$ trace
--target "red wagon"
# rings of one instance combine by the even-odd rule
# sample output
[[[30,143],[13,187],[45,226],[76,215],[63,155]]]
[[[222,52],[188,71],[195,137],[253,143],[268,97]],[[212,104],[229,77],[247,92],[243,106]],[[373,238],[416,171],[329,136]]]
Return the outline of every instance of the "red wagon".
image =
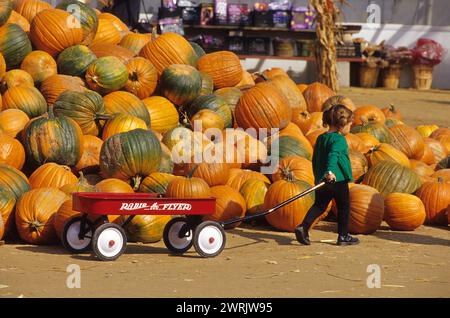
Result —
[[[225,234],[222,225],[216,222],[208,221],[202,222],[202,216],[213,214],[215,210],[215,198],[195,198],[185,199],[165,198],[158,194],[148,193],[73,193],[73,209],[82,213],[82,216],[73,218],[66,224],[63,234],[63,244],[69,250],[75,253],[80,253],[92,248],[96,256],[102,260],[115,260],[125,251],[127,238],[123,227],[130,222],[135,215],[172,215],[177,216],[166,224],[163,235],[164,242],[168,249],[174,253],[181,254],[187,251],[194,245],[195,249],[201,256],[212,257],[220,254],[225,245]],[[128,217],[122,226],[108,221],[107,215],[124,215]],[[100,225],[94,226],[89,216],[98,216],[96,223],[100,222]]]

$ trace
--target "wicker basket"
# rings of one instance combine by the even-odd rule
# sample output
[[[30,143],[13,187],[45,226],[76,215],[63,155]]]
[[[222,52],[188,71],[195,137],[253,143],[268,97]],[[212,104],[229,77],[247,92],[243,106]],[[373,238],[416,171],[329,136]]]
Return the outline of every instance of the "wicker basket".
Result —
[[[387,88],[388,89],[398,89],[400,80],[401,69],[401,65],[395,64],[393,64],[384,70],[383,77],[383,87]]]
[[[433,66],[425,65],[413,65],[412,70],[413,68],[413,76],[414,88],[418,89],[419,90],[428,90],[431,88],[433,77],[432,72],[433,74]]]
[[[273,41],[274,47],[274,52],[276,56],[291,57],[295,56],[294,55],[294,42],[290,40],[280,39],[278,39]]]
[[[366,88],[372,88],[376,87],[378,79],[379,73],[379,68],[377,67],[370,67],[366,65],[362,65],[360,69],[360,86]]]

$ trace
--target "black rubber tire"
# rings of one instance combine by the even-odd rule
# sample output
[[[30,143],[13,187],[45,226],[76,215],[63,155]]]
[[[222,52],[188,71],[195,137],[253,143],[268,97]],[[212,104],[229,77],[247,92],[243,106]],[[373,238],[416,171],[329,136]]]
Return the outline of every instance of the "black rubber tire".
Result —
[[[225,247],[226,243],[226,236],[225,232],[223,228],[219,223],[212,221],[205,221],[198,225],[196,229],[195,228],[194,240],[193,238],[194,243],[194,247],[197,253],[201,256],[207,258],[215,257],[221,253]],[[203,250],[199,241],[199,238],[202,233],[203,230],[207,227],[212,227],[210,226],[217,228],[221,234],[222,239],[222,243],[220,247],[216,252],[212,253],[208,253],[207,251]]]
[[[166,224],[166,225],[163,232],[163,239],[164,243],[166,246],[172,253],[177,254],[182,254],[186,252],[192,247],[193,243],[193,239],[191,239],[190,243],[184,248],[178,248],[174,246],[170,240],[169,234],[171,229],[176,223],[181,222],[182,222],[187,226],[188,223],[186,218],[182,217],[177,217],[172,219]],[[192,233],[191,235],[193,236],[193,231],[191,228],[190,230]]]
[[[96,257],[103,261],[112,261],[117,259],[118,258],[125,252],[127,243],[127,238],[126,234],[124,230],[120,225],[113,223],[107,223],[100,225],[95,231],[92,240],[92,248],[94,253]],[[98,243],[99,238],[103,231],[104,231],[111,228],[113,228],[119,231],[121,235],[123,240],[123,244],[121,248],[117,254],[112,256],[109,256],[103,255],[101,251],[99,250]]]
[[[89,228],[91,233],[88,238],[90,239],[90,243],[85,247],[81,249],[77,249],[70,245],[70,244],[67,238],[67,233],[69,229],[72,225],[73,224],[77,222],[81,222],[82,217],[77,216],[72,218],[68,221],[64,227],[63,233],[62,236],[62,243],[64,247],[72,253],[76,254],[85,252],[91,249],[92,241],[92,236],[94,232],[94,228],[92,222],[86,219],[86,223]]]

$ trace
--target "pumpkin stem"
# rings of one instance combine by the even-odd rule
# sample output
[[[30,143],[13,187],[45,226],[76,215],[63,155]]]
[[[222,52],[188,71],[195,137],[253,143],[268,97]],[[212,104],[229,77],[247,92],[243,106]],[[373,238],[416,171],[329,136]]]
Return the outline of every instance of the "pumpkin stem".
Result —
[[[199,166],[198,164],[194,164],[193,168],[188,172],[187,177],[188,179],[189,177],[189,179],[193,177],[193,175]]]
[[[287,170],[286,177],[285,175],[284,179],[290,182],[292,182],[296,179],[295,178],[292,171],[289,169],[285,169]]]
[[[395,107],[393,103],[390,103],[390,107],[389,108],[391,112],[395,113],[396,112]]]
[[[50,119],[54,119],[55,117],[53,109],[53,106],[49,106],[48,109],[47,114],[48,112],[48,118]]]
[[[440,183],[443,183],[444,180],[443,179],[441,176],[439,176],[437,181]]]
[[[361,116],[359,117],[361,121],[363,126],[367,125],[369,121],[367,119],[365,116]]]
[[[369,153],[372,153],[376,151],[380,148],[381,144],[377,144],[379,145],[376,145],[372,147],[369,149]]]
[[[158,36],[157,31],[157,27],[153,27],[152,29],[151,38],[152,41],[157,39]]]
[[[34,221],[33,221],[29,223],[29,227],[31,231],[36,232],[43,226],[43,224],[36,220]]]
[[[103,114],[97,113],[99,114],[95,114],[95,120],[108,120],[112,118],[114,116],[107,114]]]
[[[133,186],[133,190],[136,191],[139,189],[142,179],[142,177],[138,175],[132,178]]]
[[[137,73],[138,72],[134,71],[130,74],[129,79],[132,81],[138,81],[139,78]]]

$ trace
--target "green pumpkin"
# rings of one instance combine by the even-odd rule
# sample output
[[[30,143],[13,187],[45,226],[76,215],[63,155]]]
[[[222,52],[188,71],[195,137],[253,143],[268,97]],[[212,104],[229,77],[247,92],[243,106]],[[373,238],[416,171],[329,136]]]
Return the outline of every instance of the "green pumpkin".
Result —
[[[223,98],[226,100],[233,114],[234,114],[234,110],[240,98],[243,94],[241,90],[235,87],[225,87],[227,88],[222,88],[215,91],[214,90],[214,94]]]
[[[255,214],[262,211],[266,194],[268,189],[267,185],[264,181],[256,179],[249,179],[243,183],[239,191],[244,198],[246,202],[247,211],[247,215]]]
[[[91,135],[98,136],[100,131],[101,126],[99,121],[104,118],[107,113],[102,97],[98,93],[88,90],[84,92],[70,91],[66,91],[61,94],[56,101],[53,107],[54,114],[57,116],[66,116],[71,118],[78,124],[85,135]]]
[[[17,200],[26,192],[30,191],[31,189],[29,182],[26,176],[22,172],[11,166],[6,164],[0,164],[0,188],[8,191],[13,194],[16,200]]]
[[[206,53],[200,45],[194,42],[189,42],[194,50],[198,57],[199,58],[206,54]]]
[[[312,156],[309,150],[305,148],[305,147],[297,138],[290,136],[281,136],[272,141],[271,146],[269,152],[272,157],[272,160],[274,160],[273,158],[279,158],[279,160],[289,156],[299,156],[311,160]]]
[[[72,166],[76,165],[80,158],[82,153],[82,149],[83,135],[81,130],[77,123],[72,119],[66,116],[61,116],[55,117],[51,107],[48,112],[48,116],[42,116],[30,122],[25,128],[23,137],[25,152],[28,160],[31,165],[36,166],[41,165],[45,163],[52,162],[62,165]]]
[[[47,112],[47,103],[44,97],[39,90],[34,87],[22,86],[17,86],[8,89],[4,95],[4,109],[17,109],[21,110],[27,114],[30,118],[34,118],[39,116]]]
[[[207,74],[203,72],[200,72],[201,77],[202,79],[201,90],[199,95],[201,96],[206,95],[212,94],[214,86],[212,78]]]
[[[171,181],[178,177],[168,173],[157,172],[152,173],[143,180],[139,188],[139,192],[148,193],[158,193],[165,194],[167,187]]]
[[[98,27],[98,18],[96,12],[91,8],[87,5],[79,1],[73,0],[67,0],[60,3],[57,7],[59,9],[70,12],[73,12],[73,14],[79,14],[79,18],[82,30],[83,30],[83,40],[82,44],[89,45],[95,37]],[[75,12],[73,8],[77,8]]]
[[[208,109],[213,111],[220,115],[224,121],[225,128],[229,128],[233,127],[233,119],[231,110],[226,100],[223,98],[214,94],[209,94],[211,95],[206,95],[197,97],[192,103],[187,110],[190,118],[196,114],[199,111],[203,109]]]
[[[391,134],[389,130],[384,124],[376,122],[367,122],[362,125],[358,125],[352,128],[351,131],[353,134],[362,132],[371,134],[373,136],[378,139],[381,143],[391,143]]]
[[[163,72],[160,79],[160,86],[162,94],[173,103],[176,105],[186,105],[193,101],[201,92],[202,82],[202,78],[199,71],[189,65],[174,64],[166,68]]]
[[[128,223],[123,226],[126,233],[127,237],[130,242],[155,243],[161,240],[165,226],[170,221],[172,217],[168,215],[137,215]],[[126,216],[121,216],[117,221],[118,224],[124,224],[124,223],[128,217]]]
[[[11,0],[0,0],[0,26],[4,25],[6,23],[10,16],[13,9],[13,1]]]
[[[128,73],[127,69],[123,63],[116,57],[112,56],[108,56],[99,58],[91,63],[87,69],[85,77],[88,84],[91,89],[100,93],[101,94],[107,94],[111,92],[116,91],[124,87],[128,80]]]
[[[383,160],[371,167],[365,175],[362,183],[377,189],[381,194],[385,196],[391,193],[397,192],[410,194],[415,192],[421,185],[420,177],[411,169],[392,161]]]
[[[150,115],[144,103],[136,96],[128,92],[122,91],[116,91],[104,96],[104,100],[107,111],[110,114],[114,114],[119,113],[128,114],[139,118],[145,121],[145,122],[150,129],[151,125]]]
[[[82,77],[84,77],[86,71],[90,64],[97,59],[96,55],[86,46],[82,45],[77,45],[69,47],[60,53],[57,59],[58,72],[61,74]]]
[[[127,180],[132,179],[135,189],[138,189],[142,177],[147,176],[151,173],[156,171],[160,165],[162,152],[160,143],[154,133],[148,130],[140,129],[136,129],[128,132],[116,134],[106,139],[102,146],[100,156],[100,168],[103,175],[108,178],[117,178],[123,180]]]
[[[399,124],[403,124],[402,121],[399,120],[395,118],[388,118],[384,123],[385,126],[389,128],[395,125]]]
[[[0,27],[0,52],[4,57],[8,70],[15,68],[19,68],[23,60],[32,50],[31,43],[27,35],[18,25],[14,24],[7,24]]]

